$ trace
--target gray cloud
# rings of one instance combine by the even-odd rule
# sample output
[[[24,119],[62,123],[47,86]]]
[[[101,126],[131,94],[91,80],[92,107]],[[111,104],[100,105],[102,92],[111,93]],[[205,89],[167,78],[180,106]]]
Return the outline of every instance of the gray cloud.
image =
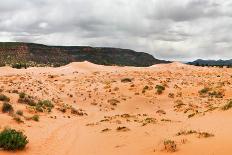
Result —
[[[231,58],[232,54],[231,50],[232,36],[230,32],[232,25],[232,2],[228,0],[136,0],[64,0],[3,0],[0,3],[0,41],[22,41],[42,43],[52,45],[80,45],[103,46],[130,48],[139,51],[147,52],[159,58],[174,60],[190,60],[200,58]]]

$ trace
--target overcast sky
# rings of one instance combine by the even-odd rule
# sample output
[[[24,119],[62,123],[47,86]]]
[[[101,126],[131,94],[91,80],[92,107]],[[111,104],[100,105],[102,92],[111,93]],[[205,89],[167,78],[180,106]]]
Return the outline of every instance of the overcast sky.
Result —
[[[101,46],[127,48],[151,54],[158,58],[173,60],[191,60],[199,58],[212,59],[232,59],[232,0],[0,0],[0,41],[22,41],[40,43],[51,45],[80,45]]]

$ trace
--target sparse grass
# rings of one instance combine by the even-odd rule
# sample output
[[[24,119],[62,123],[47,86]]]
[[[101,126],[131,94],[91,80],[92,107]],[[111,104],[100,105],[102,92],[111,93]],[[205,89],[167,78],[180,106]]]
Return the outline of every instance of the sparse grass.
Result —
[[[228,103],[224,105],[221,109],[225,111],[226,110],[230,110],[228,109],[232,108],[232,101],[229,101]]]
[[[10,100],[10,98],[3,94],[0,94],[0,101],[2,101],[9,102]]]
[[[0,148],[4,149],[5,150],[20,150],[24,149],[28,142],[29,142],[27,138],[27,136],[25,136],[21,131],[17,131],[14,129],[10,129],[10,128],[8,129],[4,129],[0,134]]]
[[[214,135],[214,134],[206,132],[202,132],[194,130],[191,130],[187,131],[181,131],[176,134],[176,136],[189,135],[193,135],[191,134],[197,135],[198,138],[207,138],[215,136]]]

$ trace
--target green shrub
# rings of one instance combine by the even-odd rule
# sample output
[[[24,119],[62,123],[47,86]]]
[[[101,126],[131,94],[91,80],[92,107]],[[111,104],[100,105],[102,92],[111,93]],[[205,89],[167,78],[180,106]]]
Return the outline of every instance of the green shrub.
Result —
[[[26,69],[27,68],[27,64],[25,63],[23,63],[19,62],[21,63],[16,63],[11,65],[12,68],[21,69],[21,68],[25,68]]]
[[[2,108],[2,112],[4,113],[8,113],[9,111],[9,113],[13,111],[13,109],[12,105],[7,102],[4,102]]]
[[[39,115],[34,115],[34,117],[33,115],[31,119],[37,122],[39,121]]]
[[[199,93],[200,95],[208,93],[211,89],[207,87],[204,88],[199,91]]]
[[[9,102],[10,100],[10,98],[3,94],[0,94],[0,101],[4,101]]]
[[[36,110],[39,112],[46,112],[44,111],[48,112],[51,112],[51,109],[55,106],[50,102],[52,101],[46,100],[42,100],[44,101],[39,101],[36,105]]]
[[[160,85],[156,85],[156,87],[155,87],[157,91],[157,94],[162,94],[165,89],[165,87]]]
[[[27,138],[22,132],[18,131],[17,131],[14,129],[4,129],[0,134],[0,148],[1,148],[5,150],[20,150],[24,149],[28,142]]]

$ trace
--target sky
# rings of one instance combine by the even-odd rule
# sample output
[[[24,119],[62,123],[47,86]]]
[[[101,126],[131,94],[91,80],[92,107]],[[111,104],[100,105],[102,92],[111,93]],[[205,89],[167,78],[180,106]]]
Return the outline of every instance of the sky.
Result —
[[[40,43],[51,45],[86,45],[98,47],[116,47],[130,49],[140,52],[146,52],[160,59],[185,61],[194,60],[199,58],[206,59],[232,59],[232,1],[230,0],[0,0],[0,41],[4,42],[9,41],[18,41]]]

